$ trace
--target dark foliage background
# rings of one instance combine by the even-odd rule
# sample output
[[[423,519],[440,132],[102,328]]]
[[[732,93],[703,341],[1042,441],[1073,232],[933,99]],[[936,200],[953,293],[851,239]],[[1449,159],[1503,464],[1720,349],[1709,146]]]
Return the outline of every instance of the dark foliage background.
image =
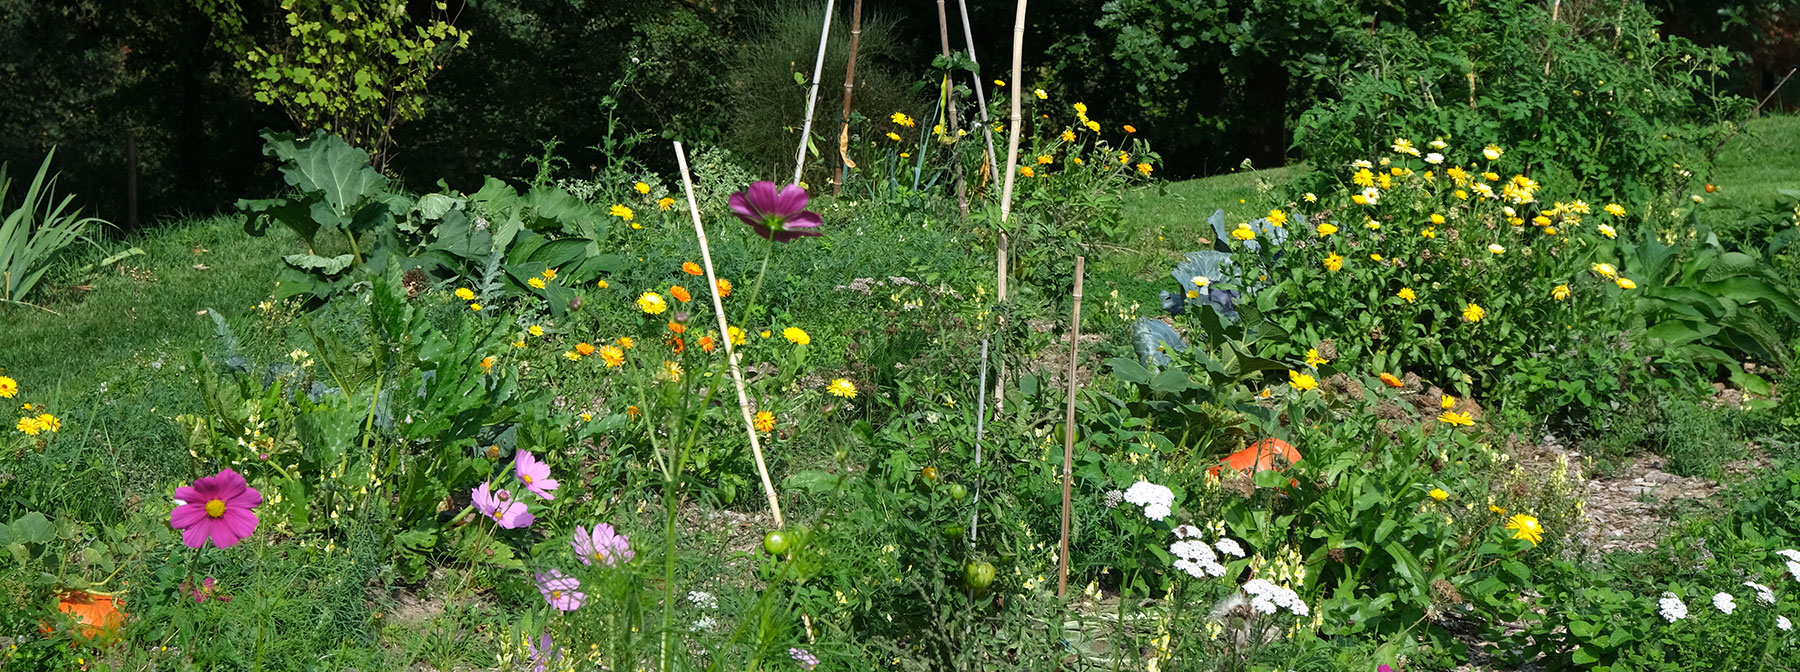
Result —
[[[798,122],[804,98],[777,83],[811,67],[812,49],[778,29],[794,15],[818,9],[731,0],[494,0],[464,5],[457,23],[474,37],[431,84],[428,116],[399,128],[391,171],[414,189],[444,181],[471,190],[485,173],[522,179],[536,170],[525,162],[550,138],[559,138],[570,176],[587,176],[606,159],[596,147],[606,131],[600,103],[629,68],[638,72],[616,101],[624,129],[728,147],[759,171]],[[279,187],[260,152],[259,130],[293,126],[279,109],[251,102],[246,80],[209,41],[210,24],[184,0],[0,0],[0,159],[20,171],[56,145],[64,190],[76,193],[88,210],[129,230],[173,213],[213,211],[241,196],[266,194]],[[1292,147],[1294,121],[1337,88],[1322,78],[1355,54],[1348,33],[1398,27],[1429,33],[1445,13],[1466,10],[1463,0],[1045,0],[1031,4],[1025,45],[1026,85],[1045,88],[1059,101],[1084,101],[1108,124],[1132,123],[1166,160],[1158,176],[1180,178],[1223,172],[1248,159],[1261,168],[1301,158]],[[1761,98],[1800,58],[1800,0],[1648,1],[1668,33],[1732,49],[1737,60],[1727,79],[1737,94]],[[925,76],[938,49],[936,3],[866,1],[866,60],[859,64],[859,113],[878,118],[906,104],[929,108],[930,88],[907,86]],[[977,51],[991,81],[1010,61],[1013,4],[970,3]],[[828,67],[815,125],[835,122],[841,93],[841,62]],[[1560,11],[1604,15],[1633,0],[1563,0]],[[654,168],[669,168],[663,143],[641,145],[635,158]],[[128,160],[135,150],[137,219],[132,220]],[[953,46],[961,46],[956,1],[947,0]],[[276,2],[245,2],[246,11],[270,16]],[[1790,107],[1800,96],[1797,84],[1771,106]],[[838,2],[838,17],[847,24],[850,2]],[[766,103],[784,95],[797,101],[790,107]],[[833,42],[848,40],[848,30],[838,27]]]

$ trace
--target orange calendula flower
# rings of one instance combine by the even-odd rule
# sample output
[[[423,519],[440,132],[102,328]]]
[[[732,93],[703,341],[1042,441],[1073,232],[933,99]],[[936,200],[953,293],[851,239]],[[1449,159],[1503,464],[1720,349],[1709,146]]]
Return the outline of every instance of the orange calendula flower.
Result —
[[[666,342],[674,353],[679,354],[685,351],[685,341],[679,336],[671,336]]]
[[[769,411],[760,411],[754,415],[753,423],[756,430],[765,434],[771,432],[775,424],[774,416]]]
[[[718,295],[722,298],[729,297],[732,291],[733,286],[728,279],[721,278],[716,281],[716,287]]]
[[[717,345],[716,341],[710,336],[706,336],[698,339],[697,343],[704,353],[713,353]]]
[[[620,348],[612,345],[606,345],[598,349],[599,355],[604,363],[609,367],[617,367],[622,365],[624,361],[624,353]]]
[[[585,342],[580,342],[575,347],[576,351],[583,356],[589,356],[595,353],[595,347],[589,343]]]
[[[634,340],[629,337],[618,337],[617,342],[623,349],[630,349],[634,347]]]
[[[1136,128],[1131,125],[1127,124],[1123,126],[1123,130],[1128,133],[1136,133]]]
[[[495,362],[495,357],[491,356],[487,356],[480,361],[480,365],[484,372],[491,372]]]
[[[627,415],[631,417],[636,417],[641,414],[641,410],[637,406],[633,405],[629,405],[626,409]]]
[[[690,261],[682,263],[682,269],[684,273],[695,276],[703,275],[704,271],[697,263]]]
[[[1400,378],[1391,373],[1383,372],[1379,374],[1380,380],[1389,387],[1398,388],[1403,386],[1403,383]]]
[[[691,294],[683,287],[679,285],[671,285],[669,292],[672,296],[683,303],[690,302],[692,298]]]
[[[679,322],[672,321],[668,323],[668,330],[675,334],[683,334],[686,330],[686,325]]]

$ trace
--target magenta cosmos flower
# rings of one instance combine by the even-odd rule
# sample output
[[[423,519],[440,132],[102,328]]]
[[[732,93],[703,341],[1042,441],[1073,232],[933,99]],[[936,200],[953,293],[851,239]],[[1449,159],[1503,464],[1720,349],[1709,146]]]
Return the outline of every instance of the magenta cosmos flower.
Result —
[[[540,591],[551,607],[563,611],[574,611],[584,604],[587,596],[579,591],[580,583],[575,577],[567,576],[555,568],[535,575],[536,581]]]
[[[822,235],[815,229],[823,222],[818,214],[804,210],[809,199],[804,189],[796,185],[786,185],[778,189],[774,183],[766,181],[752,183],[745,191],[733,193],[729,198],[729,205],[733,212],[758,235],[776,242],[788,242],[798,237]]]
[[[252,509],[262,504],[263,498],[257,490],[248,486],[244,478],[232,469],[226,468],[214,476],[197,479],[192,486],[184,486],[177,489],[175,496],[176,507],[170,515],[170,523],[173,528],[183,531],[182,542],[190,548],[201,549],[209,539],[218,548],[231,547],[254,532],[259,522]]]
[[[591,533],[578,525],[575,529],[575,537],[572,544],[579,560],[585,565],[600,564],[606,566],[613,566],[619,563],[630,561],[635,555],[629,546],[629,539],[626,535],[618,534],[611,525],[602,523],[594,526]]]
[[[549,493],[559,488],[559,483],[554,479],[550,478],[550,470],[547,464],[538,460],[530,453],[520,448],[516,454],[516,475],[527,490],[546,500],[554,500],[554,496]]]
[[[528,527],[534,520],[534,516],[530,514],[526,504],[513,498],[510,492],[503,490],[491,492],[489,483],[485,482],[472,491],[472,503],[482,515],[495,521],[499,527],[509,529]]]

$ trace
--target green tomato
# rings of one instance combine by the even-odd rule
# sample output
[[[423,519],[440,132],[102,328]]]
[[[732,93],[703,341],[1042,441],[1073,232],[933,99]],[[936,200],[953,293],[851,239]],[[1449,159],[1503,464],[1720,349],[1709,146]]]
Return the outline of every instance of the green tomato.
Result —
[[[1056,440],[1059,444],[1063,444],[1067,439],[1068,424],[1061,424],[1057,426]],[[1077,444],[1080,440],[1080,427],[1076,426],[1074,433],[1075,437],[1074,439]]]
[[[787,536],[780,530],[776,530],[768,533],[763,540],[763,549],[772,555],[778,556],[786,553],[790,546],[790,542]]]
[[[984,561],[969,562],[965,567],[965,582],[971,588],[977,590],[984,590],[991,585],[995,577],[995,569],[992,564]]]
[[[947,524],[942,529],[943,533],[950,539],[959,539],[963,536],[964,530],[963,526],[952,524]]]
[[[949,493],[952,500],[960,502],[967,498],[968,494],[967,487],[957,482],[949,487]]]

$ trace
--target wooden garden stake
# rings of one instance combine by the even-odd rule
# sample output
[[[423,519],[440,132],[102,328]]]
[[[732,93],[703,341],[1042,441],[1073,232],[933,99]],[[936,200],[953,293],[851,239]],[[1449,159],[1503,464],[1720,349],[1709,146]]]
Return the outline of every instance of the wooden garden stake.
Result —
[[[710,257],[709,244],[701,221],[683,145],[677,140],[673,144],[702,258],[704,268],[721,338],[736,390],[740,408],[761,481],[777,528],[782,527],[784,523],[778,499],[760,445],[740,365],[733,349],[726,316],[718,290],[718,284]]]
[[[834,6],[834,0],[827,0],[821,32],[821,36],[810,87],[805,117],[797,153],[795,173],[792,184],[800,186],[806,151],[810,137],[810,129],[812,122],[827,44]],[[694,210],[696,221],[698,217],[697,210]]]
[[[1027,0],[1018,0],[1015,20],[1013,52],[1008,160],[1005,169],[1001,205],[998,283],[997,300],[1003,303],[1006,297],[1007,249],[1005,230],[1010,218],[1011,202],[1017,171],[1019,137],[1021,130],[1022,46],[1027,6]],[[1001,389],[1007,376],[1006,363],[1001,361],[995,383],[997,390]],[[996,391],[996,409],[1003,408],[1003,396]],[[1002,318],[996,320],[997,330],[1004,324]]]
[[[960,126],[958,111],[955,102],[953,81],[948,72],[943,76],[940,88],[944,101],[943,107],[947,118],[948,137],[955,139]],[[964,171],[960,150],[956,154],[955,192],[957,196],[960,214],[965,220],[969,212]],[[939,24],[941,55],[948,58],[951,53],[948,32],[948,25],[944,0],[936,0],[937,12]]]
[[[1021,95],[1022,46],[1027,4],[1027,0],[1018,0],[1014,33],[1010,123],[1008,133],[1008,159],[1005,169],[1001,207],[1001,227],[1003,232],[1008,221],[1011,209],[1011,202],[1017,169],[1018,149],[1021,126]]]
[[[852,27],[844,88],[843,108],[839,138],[840,170],[838,179],[834,185],[834,194],[840,193],[849,170],[857,166],[848,156],[848,149],[850,134],[850,117],[854,76],[861,31],[860,22],[862,11],[862,0],[854,0]]]
[[[1062,508],[1058,597],[1063,598],[1066,593],[1068,573],[1069,545],[1071,522],[1071,501],[1073,446],[1076,433],[1074,429],[1077,359],[1080,331],[1080,313],[1083,291],[1084,257],[1078,256],[1074,279],[1073,297],[1074,301],[1070,326],[1070,351],[1065,383],[1067,387],[1064,433],[1064,458],[1062,468]]]
[[[978,60],[977,61],[969,18],[967,0],[959,0],[959,7],[963,31],[968,54],[974,68],[971,73],[972,87],[976,97],[980,114],[981,134],[984,139],[988,165],[990,170],[997,165],[991,130],[991,122],[983,88]]]

